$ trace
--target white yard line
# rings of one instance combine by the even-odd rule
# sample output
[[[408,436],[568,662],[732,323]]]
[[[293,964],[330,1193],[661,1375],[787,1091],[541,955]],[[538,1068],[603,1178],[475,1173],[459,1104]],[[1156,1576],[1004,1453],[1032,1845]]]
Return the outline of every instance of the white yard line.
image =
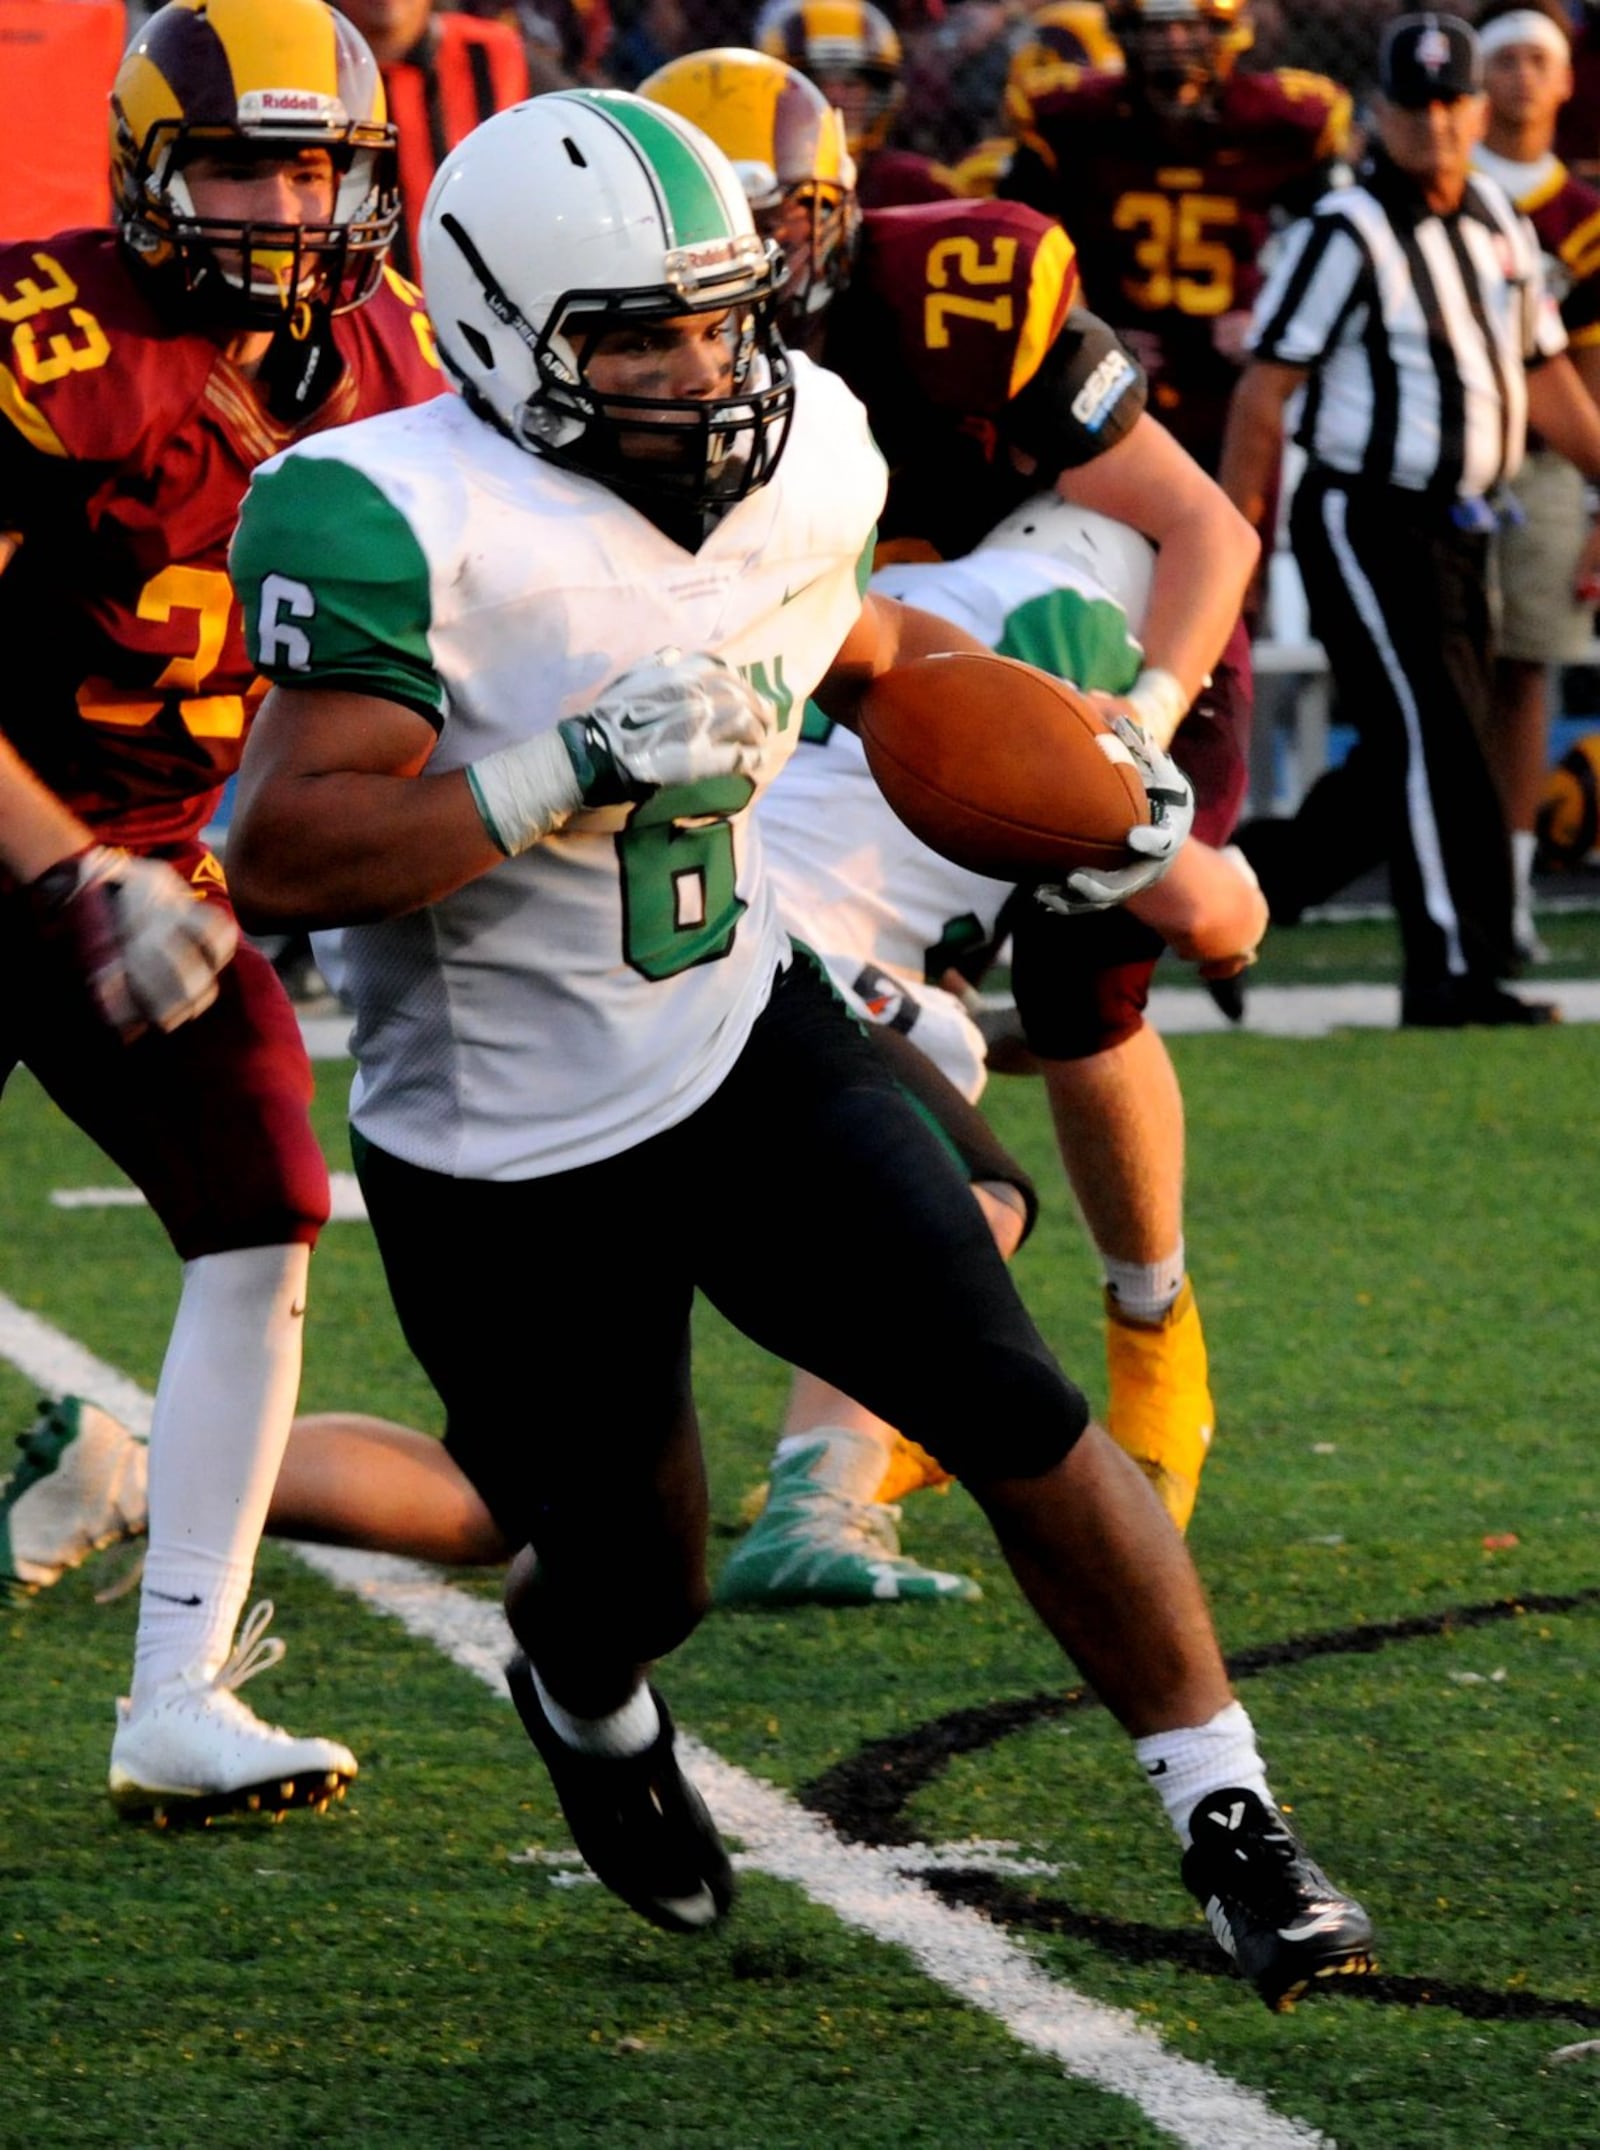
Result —
[[[1264,2098],[1207,2066],[1171,2053],[1138,2020],[1047,1977],[1023,1948],[977,1913],[945,1904],[909,1870],[918,1848],[871,1849],[847,1843],[787,1795],[683,1735],[684,1753],[720,1824],[746,1847],[737,1863],[791,1883],[855,1928],[907,1952],[933,1981],[1000,2022],[1016,2041],[1055,2060],[1067,2074],[1129,2099],[1150,2121],[1193,2150],[1333,2150],[1328,2137],[1274,2111]],[[325,1547],[297,1545],[291,1548],[308,1566],[478,1677],[501,1702],[508,1699],[502,1675],[509,1637],[498,1606],[454,1588],[421,1563]],[[141,1434],[148,1430],[151,1401],[144,1390],[47,1323],[0,1294],[0,1354],[45,1392],[89,1395]]]
[[[1291,1038],[1323,1037],[1342,1029],[1396,1029],[1399,1019],[1399,987],[1367,984],[1251,986],[1246,979],[1247,1015],[1237,1034]],[[1149,1012],[1156,1027],[1167,1036],[1227,1033],[1235,1030],[1202,989],[1190,986],[1156,985],[1151,994]],[[1535,974],[1520,981],[1515,989],[1524,998],[1555,1001],[1569,1024],[1600,1022],[1600,980],[1543,979]],[[351,1024],[346,1016],[302,1016],[301,1025],[311,1057],[317,1061],[347,1057]]]

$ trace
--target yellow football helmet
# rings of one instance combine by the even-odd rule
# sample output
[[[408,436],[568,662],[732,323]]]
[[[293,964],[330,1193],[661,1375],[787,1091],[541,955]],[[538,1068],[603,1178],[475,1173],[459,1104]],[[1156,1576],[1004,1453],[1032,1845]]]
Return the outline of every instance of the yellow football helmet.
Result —
[[[901,39],[886,15],[869,0],[769,0],[756,19],[751,41],[761,52],[786,62],[816,83],[844,115],[849,149],[858,162],[885,144],[905,96]]]
[[[136,33],[115,76],[110,105],[111,177],[115,220],[132,255],[210,317],[231,324],[269,326],[303,316],[310,305],[341,313],[362,303],[375,288],[400,215],[395,139],[377,63],[357,29],[323,0],[169,0]],[[184,169],[193,158],[220,158],[247,170],[250,158],[281,159],[314,148],[329,152],[336,188],[331,217],[301,224],[236,222],[196,213]]]
[[[1583,734],[1549,771],[1537,813],[1538,860],[1543,868],[1570,869],[1583,865],[1600,847],[1600,732]]]
[[[1030,114],[1036,99],[1056,89],[1072,87],[1085,71],[1122,73],[1125,58],[1108,27],[1106,9],[1096,0],[1050,0],[1028,17],[1009,64],[1003,105],[1008,121],[1015,129]]]
[[[1254,32],[1248,18],[1248,0],[1108,0],[1107,22],[1124,55],[1127,74],[1158,116],[1174,120],[1204,115],[1241,54],[1253,43]]]
[[[847,145],[843,117],[804,73],[781,60],[753,50],[729,47],[700,51],[669,62],[640,84],[639,94],[670,109],[705,133],[731,161],[746,191],[759,233],[781,246],[789,268],[780,317],[793,340],[846,282],[858,221],[854,163]]]

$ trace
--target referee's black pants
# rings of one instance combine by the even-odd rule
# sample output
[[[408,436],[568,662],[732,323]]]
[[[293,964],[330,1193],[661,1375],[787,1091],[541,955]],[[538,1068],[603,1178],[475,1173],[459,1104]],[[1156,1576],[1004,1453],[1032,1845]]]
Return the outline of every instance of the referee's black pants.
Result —
[[[1317,781],[1292,819],[1254,823],[1240,836],[1275,917],[1285,921],[1332,897],[1363,873],[1386,860],[1403,946],[1405,996],[1423,998],[1456,980],[1489,985],[1513,970],[1511,854],[1503,814],[1479,744],[1492,689],[1485,536],[1456,529],[1446,506],[1398,488],[1362,484],[1312,469],[1297,487],[1289,524],[1315,634],[1328,654],[1340,716],[1359,736],[1346,761]]]

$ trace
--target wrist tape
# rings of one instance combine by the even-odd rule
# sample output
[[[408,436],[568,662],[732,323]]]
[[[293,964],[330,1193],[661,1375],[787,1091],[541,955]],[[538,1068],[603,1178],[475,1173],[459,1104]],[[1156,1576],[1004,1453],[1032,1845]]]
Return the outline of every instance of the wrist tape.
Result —
[[[1157,667],[1147,667],[1141,670],[1132,687],[1123,698],[1134,711],[1141,723],[1163,749],[1168,747],[1189,706],[1189,699],[1180,681],[1170,671]]]
[[[468,765],[466,774],[477,809],[491,838],[507,856],[516,856],[563,823],[584,802],[579,777],[560,730],[552,730],[531,740],[498,750]]]

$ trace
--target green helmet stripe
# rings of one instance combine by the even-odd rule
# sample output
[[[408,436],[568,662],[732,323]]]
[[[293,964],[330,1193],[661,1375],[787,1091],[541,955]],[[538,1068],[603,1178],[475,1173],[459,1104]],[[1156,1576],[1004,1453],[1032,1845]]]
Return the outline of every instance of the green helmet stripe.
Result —
[[[606,118],[632,139],[656,185],[661,200],[669,247],[685,247],[729,237],[735,227],[729,205],[717,184],[713,172],[664,111],[639,102],[595,98],[594,102]]]

